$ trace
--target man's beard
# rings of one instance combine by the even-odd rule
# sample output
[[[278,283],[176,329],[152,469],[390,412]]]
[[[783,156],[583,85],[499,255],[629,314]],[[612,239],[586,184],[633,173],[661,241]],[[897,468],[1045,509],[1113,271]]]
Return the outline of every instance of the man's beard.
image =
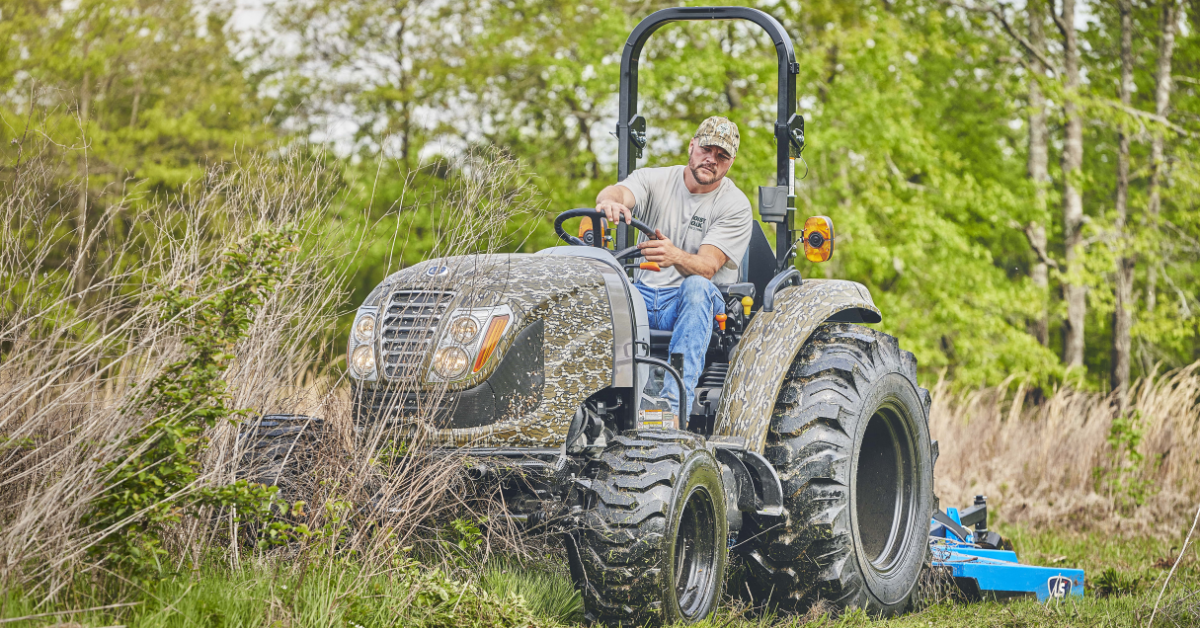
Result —
[[[696,165],[689,164],[689,168],[695,180],[701,185],[710,185],[714,183],[719,179],[714,167],[714,170],[708,170]]]

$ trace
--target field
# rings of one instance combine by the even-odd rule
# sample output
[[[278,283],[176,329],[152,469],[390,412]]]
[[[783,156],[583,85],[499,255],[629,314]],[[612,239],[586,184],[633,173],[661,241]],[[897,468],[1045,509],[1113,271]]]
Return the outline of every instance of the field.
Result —
[[[328,241],[362,236],[332,233],[317,221],[328,199],[304,165],[263,163],[216,172],[184,200],[142,211],[145,221],[120,250],[105,252],[112,266],[102,275],[83,275],[62,260],[56,273],[37,271],[54,258],[56,225],[41,221],[39,181],[26,179],[6,200],[0,276],[6,297],[0,369],[0,626],[418,626],[579,625],[579,602],[554,545],[498,524],[493,496],[470,491],[462,458],[422,465],[419,443],[405,450],[389,449],[383,431],[357,435],[350,424],[348,384],[340,377],[344,358],[333,334],[339,308],[346,307],[345,264],[329,253]],[[1111,397],[1082,388],[1033,389],[1017,381],[977,390],[958,390],[932,373],[924,383],[934,391],[931,432],[941,445],[935,485],[943,506],[968,504],[975,494],[988,494],[996,521],[1026,562],[1086,568],[1089,586],[1086,598],[1042,606],[1032,602],[966,604],[942,592],[923,610],[889,621],[817,607],[805,617],[774,616],[744,600],[730,599],[713,626],[827,625],[1150,626],[1187,626],[1200,624],[1200,568],[1194,543],[1185,547],[1200,495],[1200,461],[1194,446],[1200,426],[1200,364],[1144,378],[1133,388],[1129,412],[1117,417]],[[280,480],[278,492],[233,480],[247,473],[247,443],[236,436],[262,412],[295,412],[324,417],[323,437],[302,477]],[[494,156],[474,165],[487,184],[456,191],[449,203],[482,210],[455,213],[442,226],[444,241],[493,251],[465,236],[487,224],[511,219],[512,197],[496,193],[520,178],[514,165]],[[378,494],[389,509],[370,507]]]

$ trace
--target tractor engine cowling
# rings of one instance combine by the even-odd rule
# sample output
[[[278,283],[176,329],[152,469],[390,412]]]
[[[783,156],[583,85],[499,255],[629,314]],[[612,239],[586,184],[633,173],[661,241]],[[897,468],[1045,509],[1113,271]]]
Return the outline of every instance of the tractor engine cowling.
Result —
[[[355,424],[361,429],[394,428],[438,447],[558,449],[565,441],[572,417],[588,395],[613,384],[615,346],[631,345],[630,330],[620,325],[615,333],[610,302],[628,313],[628,297],[615,268],[598,260],[570,256],[514,254],[447,258],[423,262],[391,275],[372,292],[356,316],[348,348],[349,372],[353,384]]]

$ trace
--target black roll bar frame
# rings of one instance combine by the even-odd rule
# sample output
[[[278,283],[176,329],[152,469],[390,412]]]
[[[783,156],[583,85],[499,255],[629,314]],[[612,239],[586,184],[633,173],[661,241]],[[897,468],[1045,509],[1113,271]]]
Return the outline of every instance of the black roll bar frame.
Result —
[[[791,149],[801,150],[804,142],[803,118],[796,113],[796,79],[799,69],[791,39],[781,24],[766,12],[746,7],[677,7],[657,11],[640,22],[630,34],[622,54],[617,132],[618,140],[618,181],[625,180],[636,167],[636,161],[645,145],[645,120],[637,114],[638,65],[643,46],[652,34],[667,23],[682,21],[725,20],[746,20],[755,23],[769,34],[776,48],[778,61],[778,92],[777,115],[774,131],[777,146],[776,161],[776,190],[791,187]],[[792,211],[790,206],[785,212],[763,220],[780,224],[776,230],[776,254],[779,267],[785,267],[793,252]],[[620,223],[617,230],[618,249],[626,247],[626,224]],[[760,189],[760,206],[764,194]]]

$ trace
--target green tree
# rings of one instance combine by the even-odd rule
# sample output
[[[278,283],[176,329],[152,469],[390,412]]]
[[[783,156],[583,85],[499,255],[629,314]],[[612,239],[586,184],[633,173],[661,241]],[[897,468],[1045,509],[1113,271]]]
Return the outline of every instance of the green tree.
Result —
[[[206,165],[236,158],[238,151],[264,148],[276,134],[271,123],[271,101],[258,95],[258,78],[241,58],[228,31],[230,7],[182,0],[143,3],[136,0],[83,0],[77,3],[1,0],[0,34],[6,42],[0,49],[0,139],[5,163],[15,168],[32,158],[56,172],[58,207],[73,233],[64,235],[63,257],[74,256],[75,264],[101,268],[106,262],[84,248],[91,230],[103,225],[110,250],[138,229],[136,208],[112,205],[114,198],[127,197],[132,188],[148,195],[178,193],[184,183],[201,177]],[[109,209],[119,210],[116,216],[104,216]]]

